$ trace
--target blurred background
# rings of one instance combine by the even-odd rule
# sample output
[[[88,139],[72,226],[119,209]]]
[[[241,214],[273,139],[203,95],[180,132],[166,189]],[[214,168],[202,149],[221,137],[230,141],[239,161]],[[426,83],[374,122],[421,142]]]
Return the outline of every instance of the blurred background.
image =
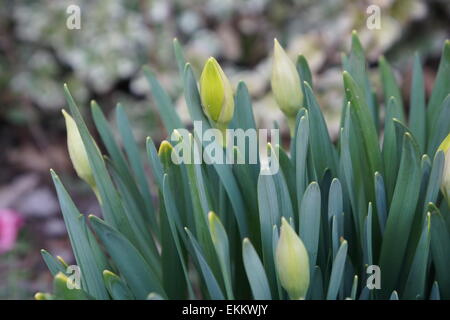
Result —
[[[276,120],[285,128],[284,118],[271,96],[269,83],[273,38],[277,37],[294,60],[299,53],[305,54],[312,68],[315,88],[332,136],[337,134],[342,101],[341,66],[341,52],[349,50],[352,29],[357,30],[364,45],[372,72],[372,82],[379,87],[379,78],[375,68],[380,55],[384,53],[395,69],[405,97],[409,96],[412,55],[417,50],[423,59],[428,93],[432,86],[444,40],[450,37],[450,1],[446,0],[300,0],[280,1],[258,0],[133,0],[99,1],[79,0],[0,0],[0,299],[31,299],[36,291],[48,291],[51,279],[38,251],[44,247],[54,255],[61,255],[69,264],[74,261],[49,173],[49,167],[56,170],[71,193],[81,212],[100,213],[95,198],[84,183],[76,177],[67,154],[65,130],[61,109],[66,107],[61,85],[67,83],[74,97],[87,115],[89,101],[94,98],[111,118],[113,108],[118,101],[122,103],[132,121],[135,135],[143,147],[146,136],[151,135],[156,142],[166,137],[141,70],[142,65],[149,64],[174,100],[182,119],[189,121],[172,51],[172,39],[176,36],[184,47],[186,58],[199,73],[204,62],[210,55],[217,58],[234,85],[240,80],[245,81],[253,98],[253,106],[259,127],[271,128]],[[81,11],[81,30],[69,30],[66,25],[68,5],[78,5]],[[379,6],[381,28],[372,30],[367,27],[369,5]]]

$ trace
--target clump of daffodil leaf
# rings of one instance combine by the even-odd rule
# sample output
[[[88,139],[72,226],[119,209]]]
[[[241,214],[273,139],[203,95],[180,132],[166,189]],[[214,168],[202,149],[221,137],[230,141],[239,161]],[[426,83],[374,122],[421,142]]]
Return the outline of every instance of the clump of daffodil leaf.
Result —
[[[272,175],[262,174],[260,158],[256,164],[231,164],[185,163],[178,161],[184,156],[176,151],[178,143],[185,143],[189,150],[197,150],[199,142],[193,133],[183,134],[187,128],[180,119],[172,101],[148,66],[143,69],[150,86],[154,102],[168,135],[162,143],[148,137],[145,141],[135,140],[125,107],[117,105],[114,127],[108,122],[99,104],[92,102],[90,112],[95,128],[90,131],[67,87],[63,89],[67,100],[66,118],[69,154],[78,176],[88,183],[97,196],[103,218],[80,212],[70,195],[70,184],[65,186],[55,171],[51,171],[79,274],[49,252],[42,250],[42,256],[55,280],[53,293],[36,293],[35,299],[352,299],[450,299],[450,211],[449,207],[450,173],[450,41],[445,42],[431,95],[426,98],[421,60],[417,54],[412,61],[412,79],[409,98],[405,99],[395,79],[393,67],[381,56],[378,71],[383,95],[376,94],[358,35],[353,32],[350,52],[343,55],[343,102],[336,101],[337,107],[342,107],[339,141],[331,141],[314,89],[307,58],[300,54],[294,63],[275,39],[271,86],[274,98],[287,119],[281,126],[291,131],[290,148],[271,143],[267,148],[278,153],[279,171]],[[229,128],[256,130],[251,100],[244,82],[234,87],[214,57],[207,59],[199,80],[185,59],[181,45],[174,40],[175,62],[181,73],[183,92],[191,119],[222,132]],[[81,274],[80,287],[71,292],[64,284],[73,279]],[[243,150],[236,146],[233,151],[239,155]]]

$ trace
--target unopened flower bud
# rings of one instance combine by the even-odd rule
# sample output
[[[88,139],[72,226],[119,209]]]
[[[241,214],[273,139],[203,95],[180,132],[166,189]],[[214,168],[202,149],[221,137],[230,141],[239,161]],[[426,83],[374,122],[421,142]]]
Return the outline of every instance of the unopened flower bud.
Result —
[[[76,124],[72,117],[64,110],[62,110],[65,119],[67,134],[67,143],[69,155],[75,170],[78,176],[89,184],[94,190],[96,193],[96,184],[91,167],[90,166],[86,150]]]
[[[450,207],[450,133],[443,141],[440,146],[439,145],[438,151],[443,151],[445,159],[444,161],[444,165],[443,174],[441,182],[441,190],[449,205]]]
[[[280,236],[276,251],[276,266],[279,279],[282,286],[287,292],[291,299],[296,300],[305,298],[309,285],[310,278],[308,253],[302,241],[283,216],[280,232]]]
[[[200,86],[201,100],[204,112],[216,128],[221,130],[225,130],[231,120],[232,120],[234,112],[234,100],[232,87],[228,79],[217,61],[212,57],[207,60],[207,61],[203,69],[200,80]]]
[[[274,39],[274,50],[271,83],[272,91],[276,101],[282,111],[288,119],[290,127],[295,122],[295,118],[302,105],[303,99],[303,95],[301,87],[300,77],[294,64],[276,39]]]

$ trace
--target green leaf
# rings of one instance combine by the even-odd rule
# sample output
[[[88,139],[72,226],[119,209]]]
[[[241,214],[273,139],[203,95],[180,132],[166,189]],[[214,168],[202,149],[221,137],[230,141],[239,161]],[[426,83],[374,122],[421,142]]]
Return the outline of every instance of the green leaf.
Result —
[[[394,290],[391,295],[389,299],[390,300],[399,300],[399,298],[398,294],[396,290]]]
[[[103,278],[109,293],[114,300],[134,300],[134,296],[126,285],[117,275],[112,272],[108,270],[104,270],[103,273]]]
[[[52,276],[56,276],[59,272],[64,273],[66,272],[66,268],[60,261],[55,258],[47,251],[43,249],[41,251],[41,255],[49,270],[52,275]]]
[[[327,168],[336,174],[336,163],[334,146],[332,145],[328,130],[322,113],[317,101],[309,84],[305,82],[306,102],[307,102],[306,106],[309,112],[307,116],[309,120],[309,146],[317,176],[321,178]]]
[[[392,201],[387,220],[381,249],[380,260],[380,267],[383,272],[381,292],[385,299],[391,291],[396,289],[398,280],[405,254],[409,234],[411,229],[420,188],[421,171],[418,152],[409,133],[405,133],[403,140],[403,149],[400,167]]]
[[[54,295],[57,300],[93,300],[93,297],[92,297],[82,289],[79,289],[75,287],[69,289],[68,282],[69,280],[67,276],[60,272],[54,277],[53,286]]]
[[[388,105],[391,98],[394,97],[397,103],[394,106],[396,110],[395,113],[397,118],[398,118],[403,122],[405,121],[404,112],[403,101],[400,89],[397,83],[393,72],[389,64],[382,55],[379,60],[380,73],[381,79],[381,83],[383,84],[383,88],[385,99],[385,104]]]
[[[351,292],[350,298],[353,300],[356,300],[356,297],[358,285],[358,277],[356,274],[353,279],[353,282]]]
[[[363,48],[356,31],[353,31],[352,34],[351,50],[348,58],[343,55],[343,64],[344,68],[352,77],[356,82],[360,90],[363,95],[361,97],[365,100],[370,112],[372,118],[376,127],[378,127],[378,112],[374,97],[370,83],[367,71],[367,65]]]
[[[162,189],[163,183],[163,179],[164,171],[158,156],[158,153],[151,137],[147,137],[146,142],[147,155],[148,157],[149,162],[155,181],[158,186],[161,191]]]
[[[408,279],[407,279],[403,295],[403,299],[407,299],[414,300],[418,297],[424,300],[425,296],[425,290],[427,275],[428,260],[430,249],[430,216],[428,216],[427,221],[423,228],[420,238],[409,273]]]
[[[427,111],[427,130],[429,139],[432,135],[431,134],[434,130],[436,123],[441,112],[443,99],[444,100],[450,92],[450,40],[446,40],[443,48],[441,58],[433,88],[430,98],[428,102]]]
[[[209,212],[208,216],[210,233],[211,233],[211,238],[215,247],[223,277],[227,294],[227,299],[232,300],[234,299],[232,285],[231,280],[232,276],[231,274],[230,255],[230,251],[228,237],[224,227],[217,216],[213,212]]]
[[[439,190],[443,176],[443,172],[445,163],[445,157],[444,152],[440,149],[435,155],[428,183],[428,188],[427,186],[425,198],[423,203],[424,205],[423,211],[425,212],[429,203],[436,203],[439,194]]]
[[[156,78],[153,72],[146,66],[142,69],[150,85],[152,93],[154,100],[159,112],[158,112],[161,117],[165,127],[169,133],[176,129],[184,128],[182,123],[168,94],[164,90],[161,86],[159,82]]]
[[[341,130],[340,144],[341,150],[340,166],[343,177],[343,185],[347,191],[352,210],[353,220],[355,225],[356,235],[359,240],[362,236],[364,219],[366,210],[366,197],[365,192],[360,192],[364,187],[363,175],[361,166],[362,162],[359,157],[361,155],[360,148],[360,144],[358,140],[354,141],[359,137],[354,132],[354,126],[350,110],[350,105],[347,109],[344,126]]]
[[[323,279],[321,270],[319,266],[315,266],[312,272],[310,285],[308,290],[307,299],[312,300],[320,300],[324,299]]]
[[[433,123],[433,127],[430,131],[429,140],[428,142],[427,153],[431,155],[434,154],[441,143],[450,132],[450,93],[442,103],[440,108],[439,115],[435,122]]]
[[[436,272],[436,277],[439,284],[440,293],[443,299],[450,299],[450,274],[448,268],[450,264],[450,230],[449,232],[445,219],[434,205],[431,214],[431,245],[432,257]]]
[[[299,120],[297,127],[295,138],[295,174],[296,180],[297,202],[297,207],[300,208],[303,195],[308,183],[307,170],[307,160],[309,137],[309,126],[308,111],[304,109],[304,114]]]
[[[132,244],[128,239],[108,225],[96,216],[90,215],[89,219],[94,230],[114,262],[121,275],[126,282],[132,292],[137,299],[145,299],[150,292],[156,292],[165,297],[166,295],[159,278],[153,271],[136,248]]]
[[[344,71],[343,75],[345,91],[347,100],[350,102],[350,111],[355,114],[357,120],[357,124],[361,133],[364,145],[364,151],[369,161],[371,174],[373,174],[377,171],[381,172],[382,166],[381,154],[379,148],[377,131],[366,102],[364,101],[362,92],[349,73]]]
[[[292,202],[290,195],[291,193],[288,187],[286,179],[284,174],[282,170],[277,170],[279,171],[272,175],[275,186],[276,191],[277,189],[278,206],[280,211],[280,215],[284,217],[289,220],[291,219],[295,219],[294,214]],[[277,154],[271,144],[268,144],[269,154],[271,154],[274,159],[272,161],[278,162],[280,166],[283,161],[279,159],[283,156],[284,152],[278,145],[274,147],[279,150],[277,159],[275,159]],[[291,164],[289,160],[284,159],[284,163],[288,163]]]
[[[336,300],[338,292],[340,288],[344,272],[345,262],[346,264],[347,251],[348,245],[346,240],[342,240],[341,244],[337,254],[333,262],[330,278],[326,299],[329,300]]]
[[[177,230],[177,228],[182,236],[183,227],[180,220],[180,215],[176,206],[174,197],[170,188],[170,184],[168,182],[168,178],[166,173],[164,176],[163,189],[162,193],[163,195],[165,207],[165,211],[167,215],[167,219],[172,235],[176,248],[183,272],[187,285],[189,296],[192,300],[195,296],[189,276],[188,269],[182,246]]]
[[[274,260],[272,244],[273,225],[279,225],[281,217],[280,215],[276,188],[272,175],[260,175],[258,181],[258,201],[260,220],[261,240],[264,266],[267,273],[273,296],[276,292],[276,287],[275,278],[276,276]]]
[[[179,39],[174,38],[173,41],[173,47],[176,60],[178,68],[181,78],[183,77],[184,67],[185,67],[186,61],[184,55],[183,49],[180,44],[178,40]]]
[[[369,202],[368,209],[368,213],[365,220],[365,235],[364,239],[363,248],[365,260],[365,265],[373,265],[373,249],[372,222],[372,204],[373,203]]]
[[[299,213],[299,235],[303,242],[308,252],[310,265],[310,269],[311,271],[316,264],[318,251],[320,232],[321,201],[320,189],[317,182],[312,182],[305,191]]]
[[[378,172],[375,172],[375,184],[376,204],[377,214],[382,235],[384,233],[387,217],[387,211],[386,192],[384,182],[382,175]]]
[[[59,178],[53,170],[50,171],[54,182],[64,220],[77,264],[80,268],[82,276],[82,286],[85,291],[97,299],[108,299],[108,295],[102,279],[102,269],[96,264],[96,260],[89,243],[86,232],[84,232],[80,213],[62,184]]]
[[[435,281],[433,284],[430,295],[430,300],[441,300],[439,288],[438,282]]]
[[[388,197],[388,203],[391,202],[397,176],[398,170],[400,163],[401,153],[398,152],[399,147],[397,144],[397,139],[395,127],[394,120],[400,116],[397,105],[398,106],[396,98],[391,97],[388,102],[386,109],[383,146],[382,149],[382,154],[384,162],[385,175],[384,175],[386,182],[386,189]],[[399,136],[403,138],[403,135]]]
[[[224,300],[224,296],[216,279],[210,267],[206,261],[204,257],[201,249],[198,243],[190,231],[186,227],[185,230],[191,242],[195,252],[197,260],[200,266],[202,274],[210,295],[211,299],[216,300]]]
[[[242,252],[244,265],[249,283],[252,291],[253,297],[256,300],[270,300],[272,299],[269,285],[265,271],[260,259],[256,251],[248,238],[243,239],[243,247]]]
[[[232,122],[230,124],[229,128],[239,128],[245,130],[250,129],[256,129],[256,125],[253,112],[252,105],[251,97],[248,91],[248,88],[244,82],[240,81],[238,84],[236,92],[234,113]]]
[[[410,93],[410,104],[409,123],[409,127],[411,131],[416,138],[420,148],[421,153],[425,152],[426,138],[426,124],[425,101],[425,89],[422,68],[420,58],[417,53],[414,58],[413,72]]]
[[[301,87],[303,94],[303,105],[306,105],[306,100],[305,83],[308,83],[311,88],[313,88],[313,83],[312,74],[308,63],[306,59],[303,55],[298,55],[296,63],[297,72],[299,73],[301,81]]]
[[[154,228],[157,224],[155,214],[154,206],[151,201],[151,195],[140,153],[138,146],[131,130],[131,126],[123,108],[119,103],[116,109],[116,119],[117,125],[122,137],[124,147],[138,186],[144,202],[145,204],[145,212],[150,218],[150,223]]]
[[[124,206],[124,211],[130,223],[130,227],[135,240],[134,244],[139,251],[140,251],[144,258],[156,274],[161,275],[162,272],[160,262],[160,257],[152,236],[143,219],[139,212],[139,210],[130,189],[127,186],[119,174],[113,166],[110,170],[118,189]]]

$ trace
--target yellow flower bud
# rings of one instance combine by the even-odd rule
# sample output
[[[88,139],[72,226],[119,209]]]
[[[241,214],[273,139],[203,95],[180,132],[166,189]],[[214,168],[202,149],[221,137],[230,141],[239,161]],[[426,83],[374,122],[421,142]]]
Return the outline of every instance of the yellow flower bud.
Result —
[[[272,71],[271,82],[272,91],[276,101],[282,111],[288,119],[290,127],[295,120],[296,115],[302,105],[303,99],[303,94],[301,88],[301,84],[300,77],[294,64],[276,39],[274,39],[274,51]]]
[[[217,61],[211,56],[207,61],[203,69],[200,80],[200,90],[201,100],[204,112],[216,128],[223,130],[227,127],[229,122],[232,120],[234,112],[234,100],[232,87],[228,79]]]
[[[94,190],[96,193],[96,185],[92,170],[90,166],[86,150],[81,137],[78,129],[75,122],[71,116],[64,110],[62,110],[65,119],[67,134],[67,143],[69,155],[75,170],[78,176],[89,184]]]
[[[288,294],[291,299],[303,299],[307,292],[309,285],[310,278],[308,253],[302,241],[283,216],[280,232],[280,236],[276,251],[276,266],[279,279],[281,284]]]
[[[444,164],[443,175],[441,183],[441,190],[444,196],[448,202],[450,207],[450,133],[443,141],[440,146],[439,145],[438,151],[442,151],[444,152],[445,160]]]

